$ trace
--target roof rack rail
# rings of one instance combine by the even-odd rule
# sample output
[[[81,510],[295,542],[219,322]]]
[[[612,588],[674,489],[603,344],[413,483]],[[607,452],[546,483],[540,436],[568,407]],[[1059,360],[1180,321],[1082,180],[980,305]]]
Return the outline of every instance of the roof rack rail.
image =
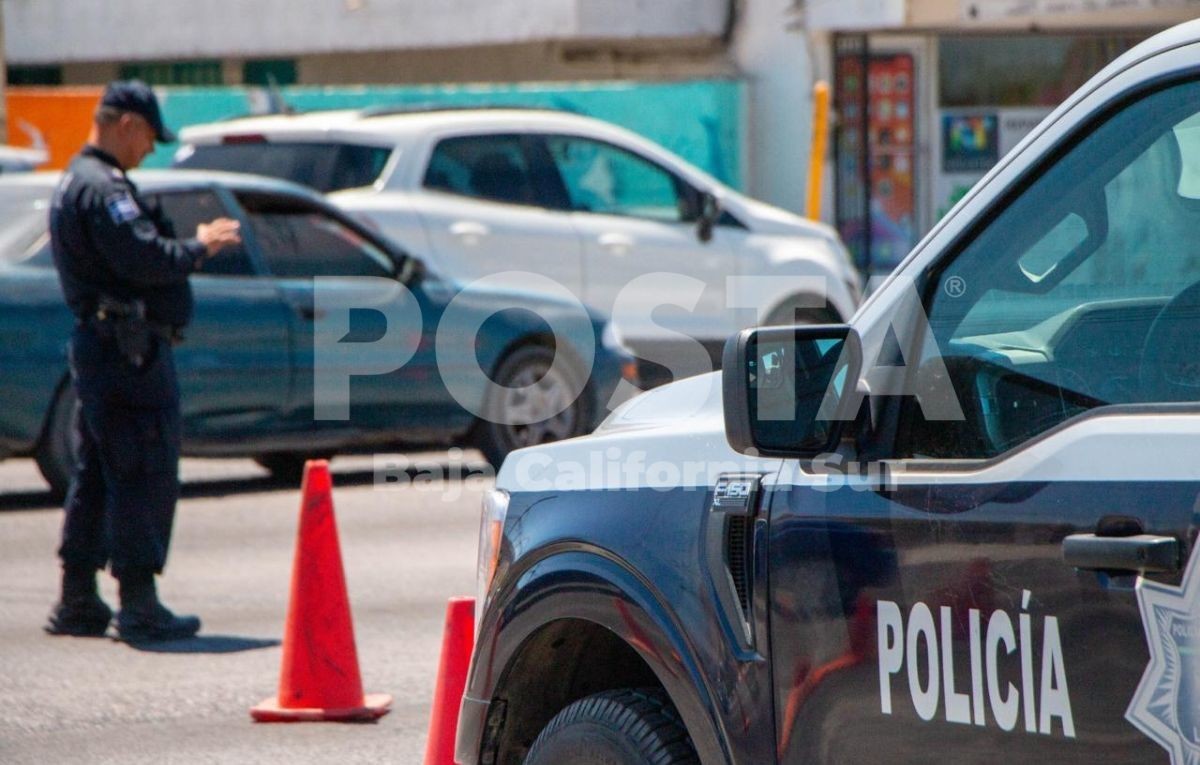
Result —
[[[533,106],[526,104],[498,104],[494,103],[476,104],[450,104],[434,102],[420,102],[408,104],[382,105],[365,107],[359,110],[359,117],[363,119],[427,112],[446,112],[474,110],[503,110],[565,112],[570,110],[546,106]]]
[[[385,104],[362,107],[344,106],[336,106],[305,108],[290,108],[284,112],[246,113],[226,115],[210,121],[216,123],[224,123],[272,117],[291,117],[332,112],[357,111],[359,119],[365,119],[419,113],[464,111],[471,110],[494,110],[568,113],[582,113],[567,106],[536,106],[525,104],[448,104],[436,102],[418,102],[409,104]]]
[[[336,106],[301,109],[289,107],[286,111],[264,112],[249,112],[237,114],[230,114],[210,121],[212,122],[229,122],[258,119],[269,117],[287,117],[341,111],[353,111],[353,107]]]

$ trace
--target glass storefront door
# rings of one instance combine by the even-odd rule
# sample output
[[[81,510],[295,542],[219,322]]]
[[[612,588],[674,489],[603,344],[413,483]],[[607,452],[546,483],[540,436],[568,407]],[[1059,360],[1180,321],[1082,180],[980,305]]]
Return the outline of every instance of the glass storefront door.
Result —
[[[934,215],[931,224],[945,214],[997,161],[1007,153],[1068,95],[1085,83],[1096,72],[1147,36],[1143,34],[1009,34],[940,36],[937,46],[937,103],[931,173]]]
[[[841,34],[835,36],[834,67],[836,226],[864,275],[886,275],[952,206],[1059,103],[1105,65],[1149,35],[1149,31],[1128,33],[887,35]]]

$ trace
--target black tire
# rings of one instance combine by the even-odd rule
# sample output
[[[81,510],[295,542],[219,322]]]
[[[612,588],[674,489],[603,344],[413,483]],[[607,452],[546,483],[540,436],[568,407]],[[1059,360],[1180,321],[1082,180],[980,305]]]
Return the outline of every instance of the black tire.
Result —
[[[287,452],[278,452],[258,455],[254,457],[254,461],[259,465],[269,471],[273,480],[279,483],[293,485],[299,487],[304,474],[305,463],[311,459],[332,459],[332,454],[321,454],[315,455]]]
[[[573,702],[555,716],[534,741],[524,765],[693,765],[699,761],[691,741],[677,713],[663,691],[656,689],[620,689],[602,692]]]
[[[808,325],[840,323],[840,319],[836,310],[827,304],[823,307],[812,307],[812,301],[799,297],[794,297],[786,300],[770,313],[762,326],[779,326]]]
[[[588,431],[588,413],[583,386],[561,369],[551,369],[555,355],[553,350],[542,346],[529,345],[518,348],[501,361],[492,377],[497,386],[492,386],[483,405],[484,416],[477,424],[471,440],[482,452],[491,465],[498,469],[508,453],[516,449],[582,435]],[[575,389],[581,390],[564,410],[543,420],[528,424],[504,424],[497,415],[519,406],[552,406]],[[534,401],[518,391],[536,383],[540,400]]]
[[[40,472],[48,484],[52,497],[57,501],[62,501],[68,491],[75,461],[76,446],[74,437],[73,420],[77,399],[72,385],[68,381],[61,386],[52,405],[34,456]]]

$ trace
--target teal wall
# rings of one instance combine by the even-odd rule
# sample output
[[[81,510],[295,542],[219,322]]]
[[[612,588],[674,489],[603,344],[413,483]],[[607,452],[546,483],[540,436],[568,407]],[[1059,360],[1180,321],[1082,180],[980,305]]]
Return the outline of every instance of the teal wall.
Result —
[[[294,109],[305,110],[392,105],[432,104],[445,105],[515,105],[554,108],[599,118],[624,126],[664,146],[739,190],[743,183],[743,87],[738,81],[707,80],[667,83],[586,83],[532,85],[283,87],[283,99]],[[172,129],[250,114],[252,100],[263,103],[265,91],[240,87],[161,88],[165,120]],[[177,146],[164,146],[144,162],[147,167],[168,166]]]

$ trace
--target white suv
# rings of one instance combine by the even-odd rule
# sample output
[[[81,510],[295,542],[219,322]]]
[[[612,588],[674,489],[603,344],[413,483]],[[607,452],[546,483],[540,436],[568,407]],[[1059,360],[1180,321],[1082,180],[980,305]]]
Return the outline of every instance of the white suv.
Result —
[[[833,229],[743,196],[659,146],[613,124],[568,113],[533,109],[428,109],[416,110],[344,110],[238,119],[184,129],[176,166],[251,172],[285,178],[315,187],[343,209],[370,219],[398,243],[449,276],[466,281],[498,272],[533,272],[562,284],[585,303],[611,313],[626,342],[643,358],[668,365],[677,376],[704,370],[730,334],[753,323],[834,322],[849,319],[860,297],[860,281]],[[682,353],[683,334],[700,341],[711,354]],[[726,280],[737,275],[768,279]]]

